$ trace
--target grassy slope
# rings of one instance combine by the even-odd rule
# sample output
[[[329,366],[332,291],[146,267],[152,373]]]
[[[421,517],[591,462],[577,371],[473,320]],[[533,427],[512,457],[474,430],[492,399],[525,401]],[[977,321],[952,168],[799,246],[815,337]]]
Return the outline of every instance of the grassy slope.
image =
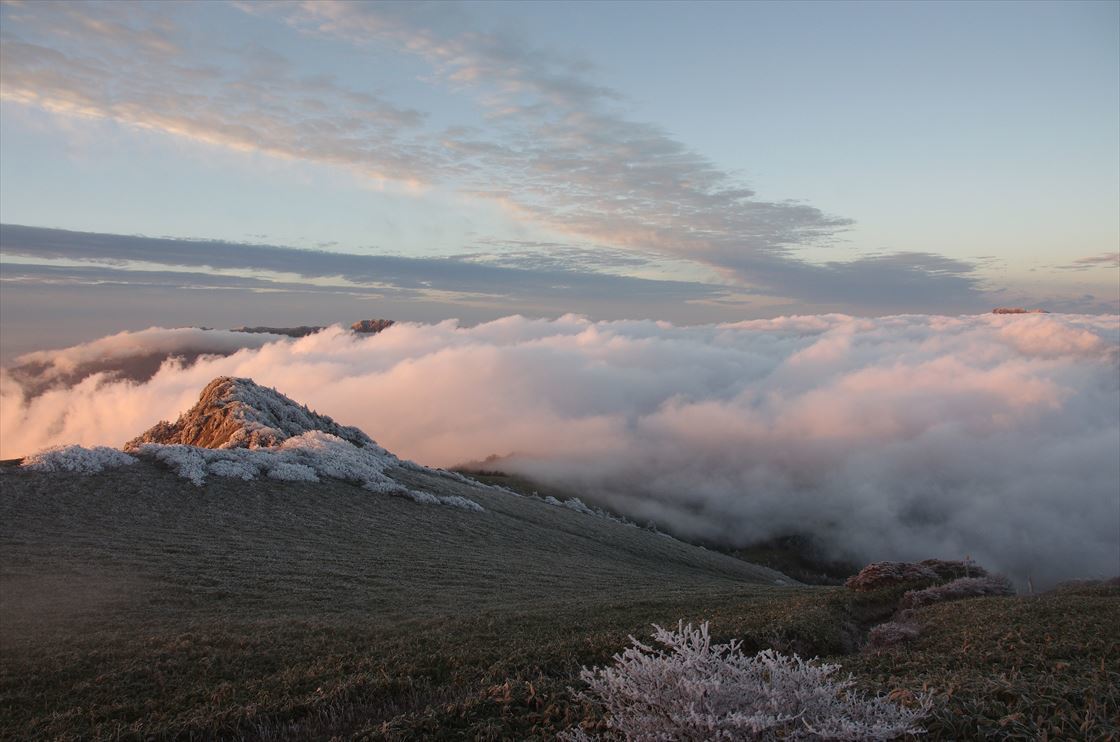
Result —
[[[1100,586],[1056,591],[1032,597],[974,599],[931,606],[915,613],[923,633],[913,644],[876,654],[865,654],[845,659],[844,666],[870,686],[926,688],[935,694],[935,715],[926,723],[934,739],[1120,739],[1120,586]]]
[[[713,544],[707,546],[747,562],[772,568],[804,584],[841,585],[845,578],[859,571],[862,566],[827,558],[811,537],[800,535],[788,535],[754,543],[744,548],[732,549]],[[539,482],[521,475],[511,474],[495,469],[467,467],[458,470],[485,483],[502,486],[524,494],[534,494],[542,497],[549,496],[565,499],[580,495],[580,493]],[[587,498],[594,505],[594,500]]]
[[[927,684],[942,697],[933,736],[954,739],[1001,723],[1007,689],[991,685],[1004,672],[1030,715],[1004,721],[1001,732],[1042,728],[1033,716],[1064,712],[1067,737],[1079,708],[1096,709],[1082,736],[1105,735],[1116,715],[1118,592],[1100,589],[1041,599],[996,599],[925,609],[931,629],[913,648],[879,655],[850,654],[861,627],[890,615],[895,594],[858,595],[842,589],[775,587],[773,573],[656,535],[501,493],[464,491],[488,509],[482,515],[379,496],[346,486],[215,480],[201,490],[147,464],[118,473],[87,478],[6,474],[0,480],[0,736],[7,738],[246,737],[410,739],[421,738],[548,738],[573,723],[596,724],[595,710],[573,703],[569,691],[581,665],[606,663],[631,634],[646,635],[650,623],[710,619],[717,638],[744,637],[749,650],[774,645],[789,651],[837,657],[879,690],[916,690]],[[416,480],[415,484],[458,491],[460,484]]]

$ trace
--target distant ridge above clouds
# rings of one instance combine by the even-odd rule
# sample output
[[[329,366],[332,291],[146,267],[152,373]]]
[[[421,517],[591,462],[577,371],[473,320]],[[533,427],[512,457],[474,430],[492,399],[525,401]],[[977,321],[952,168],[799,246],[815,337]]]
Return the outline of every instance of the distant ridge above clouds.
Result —
[[[75,385],[84,379],[100,374],[117,379],[142,382],[152,378],[169,359],[188,367],[201,358],[231,355],[243,349],[255,349],[271,342],[284,342],[308,336],[324,330],[327,326],[264,327],[242,327],[225,330],[201,327],[167,328],[154,327],[135,332],[123,332],[62,349],[37,351],[18,356],[6,371],[22,388],[28,397],[34,397],[52,389]],[[365,319],[353,323],[350,330],[357,335],[370,336],[386,330],[395,323],[391,319]]]
[[[181,328],[152,327],[145,330],[119,333],[61,349],[36,351],[18,356],[6,371],[28,397],[36,397],[50,390],[72,386],[95,375],[103,374],[108,378],[139,382],[151,379],[168,360],[174,358],[184,365],[190,365],[200,358],[215,356],[227,356],[245,348],[256,349],[268,343],[286,339],[284,335],[267,332],[246,332],[195,327]]]

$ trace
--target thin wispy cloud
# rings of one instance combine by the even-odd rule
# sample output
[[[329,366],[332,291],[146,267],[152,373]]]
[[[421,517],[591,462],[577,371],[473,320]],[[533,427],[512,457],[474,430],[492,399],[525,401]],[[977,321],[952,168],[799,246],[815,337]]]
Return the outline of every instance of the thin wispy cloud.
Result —
[[[1101,268],[1120,268],[1120,252],[1107,252],[1099,254],[1080,258],[1067,264],[1056,266],[1058,268],[1063,270],[1082,271]]]
[[[422,60],[432,71],[431,83],[471,102],[483,122],[435,126],[424,112],[302,69],[275,50],[256,45],[235,49],[218,47],[177,18],[189,7],[167,14],[153,5],[114,5],[93,10],[75,5],[55,14],[32,5],[10,12],[4,31],[2,88],[5,99],[71,115],[96,116],[226,147],[344,167],[371,177],[409,184],[438,184],[503,206],[515,218],[582,241],[655,257],[688,260],[706,266],[741,291],[864,311],[939,309],[969,310],[989,305],[973,263],[922,253],[900,252],[847,261],[807,262],[799,250],[836,239],[851,222],[806,204],[762,199],[740,179],[656,125],[627,117],[623,93],[598,83],[586,63],[507,34],[486,29],[465,7],[443,4],[353,3],[239,4],[253,22],[287,24],[321,41]]]
[[[414,136],[423,120],[422,112],[394,105],[373,93],[347,88],[326,75],[303,72],[278,51],[254,44],[239,48],[225,48],[194,33],[176,19],[186,8],[142,3],[71,4],[25,4],[9,10],[5,20],[0,68],[0,94],[5,99],[69,115],[112,119],[133,126],[239,150],[253,150],[280,157],[316,161],[358,170],[368,177],[409,182],[428,182],[455,168],[446,150],[422,143]]]
[[[424,293],[447,292],[516,300],[549,298],[571,302],[616,294],[634,300],[696,301],[725,294],[727,287],[691,282],[647,279],[574,269],[579,266],[562,260],[562,251],[551,263],[525,267],[492,264],[462,257],[420,258],[384,255],[362,255],[216,240],[189,240],[106,234],[0,224],[0,249],[14,265],[5,265],[4,270],[25,277],[68,277],[142,283],[155,279],[183,286],[233,287],[254,290],[272,289],[380,294],[418,297]],[[268,273],[314,279],[338,279],[332,284],[311,284],[244,276],[197,273],[171,273],[127,267],[143,263],[168,266]],[[32,261],[64,260],[101,263],[94,266],[36,267]]]

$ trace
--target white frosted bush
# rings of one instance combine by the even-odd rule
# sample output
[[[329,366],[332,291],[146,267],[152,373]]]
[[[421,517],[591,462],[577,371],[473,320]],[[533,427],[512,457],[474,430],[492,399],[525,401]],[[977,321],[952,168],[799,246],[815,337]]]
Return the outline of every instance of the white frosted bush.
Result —
[[[76,445],[50,447],[28,457],[21,464],[22,468],[40,472],[69,472],[85,474],[93,474],[104,470],[120,468],[136,463],[137,459],[117,449],[102,446],[91,448],[86,448]]]
[[[836,677],[839,665],[820,664],[766,650],[750,657],[740,652],[741,642],[712,645],[706,621],[697,629],[681,623],[674,632],[655,625],[654,640],[665,649],[655,649],[631,637],[632,646],[614,657],[613,666],[582,670],[581,677],[589,689],[582,696],[604,707],[611,738],[641,742],[659,740],[770,740],[783,739],[884,740],[924,731],[916,724],[930,709],[929,697],[921,697],[917,709],[904,708],[883,697],[866,697],[853,690],[854,680]],[[567,739],[590,739],[582,730],[571,730]]]
[[[313,468],[302,464],[298,464],[280,461],[271,464],[268,470],[268,476],[273,479],[289,481],[320,482],[319,478]]]
[[[575,497],[565,500],[561,500],[553,496],[546,496],[543,501],[551,505],[565,508],[588,515],[598,515],[600,514],[582,502],[579,498]]]
[[[425,492],[406,489],[406,496],[418,503],[423,504],[440,504],[440,500],[433,494]]]
[[[472,500],[458,495],[446,496],[412,490],[391,478],[386,471],[391,467],[399,465],[400,460],[380,447],[359,447],[332,434],[321,431],[310,431],[287,439],[275,447],[213,449],[177,444],[140,444],[137,449],[140,454],[153,456],[170,467],[180,476],[199,486],[204,484],[208,475],[252,480],[264,475],[278,480],[318,482],[322,476],[356,484],[372,492],[406,497],[422,504],[435,504],[482,512],[482,507]]]
[[[250,462],[224,460],[210,461],[207,465],[208,473],[218,476],[250,480],[255,479],[259,472],[259,467]]]
[[[438,500],[439,504],[475,512],[484,512],[483,507],[476,502],[465,497],[457,495],[441,496],[437,496],[431,495]],[[418,493],[414,490],[410,490],[410,496],[413,494],[429,494],[427,493]]]
[[[202,486],[208,473],[208,465],[201,452],[209,450],[181,444],[144,444],[137,449],[139,453],[151,455],[171,468],[181,477],[190,481],[197,486]]]
[[[547,504],[558,507],[562,507],[579,513],[605,519],[615,523],[631,527],[639,527],[636,523],[628,519],[599,508],[589,506],[576,496],[566,500],[561,500],[554,496],[549,495],[542,498],[534,492],[533,495]],[[491,485],[491,487],[520,496],[520,494],[503,487]],[[660,534],[651,524],[646,530],[651,530]]]

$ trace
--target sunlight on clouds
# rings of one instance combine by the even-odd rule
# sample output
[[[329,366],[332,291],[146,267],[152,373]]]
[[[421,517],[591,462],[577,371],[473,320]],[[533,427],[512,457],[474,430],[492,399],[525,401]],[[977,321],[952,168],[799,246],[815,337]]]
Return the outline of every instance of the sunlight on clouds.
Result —
[[[241,349],[236,334],[157,329],[119,334],[80,347],[34,355],[43,373],[62,377],[81,362],[123,367],[148,350],[193,357],[203,347],[230,355],[200,358],[191,365],[171,359],[145,382],[121,381],[101,373],[77,381],[72,378],[30,397],[14,369],[3,371],[2,456],[22,455],[52,444],[118,445],[161,419],[173,418],[192,404],[200,388],[218,375],[248,376],[366,432],[398,455],[440,467],[501,456],[489,465],[576,490],[641,522],[652,519],[679,534],[734,545],[793,532],[815,533],[834,553],[858,559],[974,556],[991,567],[1040,580],[1114,572],[1120,429],[1120,317],[1062,315],[903,316],[865,319],[823,314],[688,328],[653,322],[594,322],[572,315],[552,322],[512,317],[467,328],[450,321],[432,325],[398,324],[374,337],[357,336],[337,327],[296,340],[279,340]]]

